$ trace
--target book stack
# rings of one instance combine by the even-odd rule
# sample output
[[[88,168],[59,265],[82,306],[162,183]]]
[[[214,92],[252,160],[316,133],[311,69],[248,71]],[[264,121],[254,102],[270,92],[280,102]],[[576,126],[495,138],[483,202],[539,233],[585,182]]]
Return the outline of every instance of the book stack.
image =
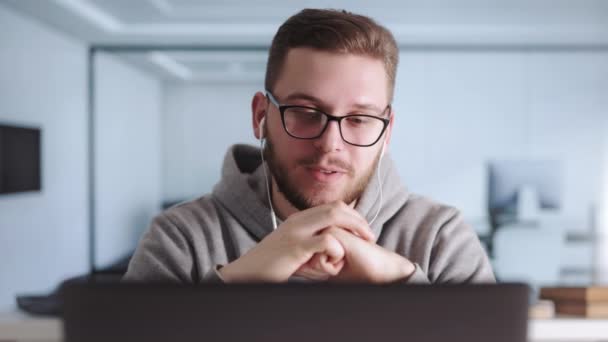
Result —
[[[534,319],[550,319],[555,317],[555,307],[553,301],[549,300],[538,300],[529,307],[529,318]]]
[[[546,287],[541,289],[540,294],[540,298],[546,300],[553,300],[555,307],[555,312],[560,315],[567,315],[584,317],[589,318],[608,318],[608,287]]]

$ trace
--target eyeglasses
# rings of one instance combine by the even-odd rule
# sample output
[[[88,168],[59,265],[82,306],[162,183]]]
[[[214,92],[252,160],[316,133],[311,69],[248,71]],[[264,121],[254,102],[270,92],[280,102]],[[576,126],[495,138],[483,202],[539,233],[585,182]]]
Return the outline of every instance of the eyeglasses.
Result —
[[[268,90],[266,93],[267,98],[279,109],[284,129],[293,138],[310,140],[318,138],[324,133],[330,121],[337,121],[342,139],[348,144],[361,147],[368,147],[377,143],[391,120],[382,118],[377,115],[365,114],[359,114],[340,116],[333,116],[313,107],[288,105],[281,105]],[[383,115],[390,107],[390,103],[380,115]]]

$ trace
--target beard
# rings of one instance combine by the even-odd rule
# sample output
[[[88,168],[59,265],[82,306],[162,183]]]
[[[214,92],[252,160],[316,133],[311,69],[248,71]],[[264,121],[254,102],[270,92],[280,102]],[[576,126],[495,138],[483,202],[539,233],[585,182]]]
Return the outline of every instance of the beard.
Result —
[[[300,211],[328,203],[314,196],[326,190],[325,186],[319,182],[308,189],[308,195],[296,182],[290,175],[288,168],[278,157],[270,136],[267,134],[265,147],[263,153],[270,171],[276,182],[278,189],[291,204],[291,205]],[[336,200],[340,200],[347,204],[351,203],[359,198],[369,183],[374,171],[378,164],[380,157],[380,153],[378,153],[372,165],[352,184],[348,184],[342,191]],[[336,166],[347,171],[344,175],[352,179],[355,174],[353,167],[340,159],[330,158],[327,164]],[[321,154],[302,159],[296,161],[296,164],[301,166],[314,165],[320,162],[322,155]]]

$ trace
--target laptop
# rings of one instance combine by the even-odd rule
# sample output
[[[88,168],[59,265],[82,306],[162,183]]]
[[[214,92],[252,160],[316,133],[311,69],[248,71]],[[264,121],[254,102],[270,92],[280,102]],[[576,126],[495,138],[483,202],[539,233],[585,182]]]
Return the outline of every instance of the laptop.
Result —
[[[148,342],[233,341],[298,342],[325,341],[373,341],[378,342],[401,341],[434,342],[456,341],[477,342],[525,342],[527,338],[528,298],[528,286],[521,284],[474,285],[383,285],[287,284],[281,285],[259,284],[243,284],[237,285],[211,284],[195,285],[85,282],[66,284],[60,293],[63,302],[64,342],[144,341]]]

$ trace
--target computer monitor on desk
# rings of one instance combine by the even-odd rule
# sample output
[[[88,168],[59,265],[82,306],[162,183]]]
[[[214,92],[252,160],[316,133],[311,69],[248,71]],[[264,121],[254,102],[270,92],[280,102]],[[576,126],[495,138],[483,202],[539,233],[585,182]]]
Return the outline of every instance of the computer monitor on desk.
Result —
[[[107,341],[185,342],[196,341],[252,341],[279,342],[346,341],[352,342],[371,341],[385,342],[394,341],[437,342],[454,341],[479,342],[526,342],[528,311],[528,287],[519,284],[434,286],[392,285],[388,286],[309,284],[269,285],[233,285],[211,284],[196,286],[184,286],[164,284],[86,284],[68,284],[62,291],[65,342],[86,341],[90,342]]]
[[[481,238],[484,241],[491,257],[494,257],[494,235],[501,226],[514,223],[520,224],[537,225],[541,210],[550,210],[555,211],[560,209],[562,205],[562,183],[561,164],[557,161],[531,160],[505,160],[488,162],[488,186],[487,203],[491,229],[488,235]]]
[[[536,202],[530,204],[539,209],[548,210],[556,210],[561,208],[561,169],[559,161],[525,160],[516,161],[494,161],[488,164],[489,175],[488,180],[488,208],[491,215],[507,217],[506,220],[514,220],[523,213],[517,211],[521,208],[521,201],[526,199],[521,197],[531,191],[532,199]]]

